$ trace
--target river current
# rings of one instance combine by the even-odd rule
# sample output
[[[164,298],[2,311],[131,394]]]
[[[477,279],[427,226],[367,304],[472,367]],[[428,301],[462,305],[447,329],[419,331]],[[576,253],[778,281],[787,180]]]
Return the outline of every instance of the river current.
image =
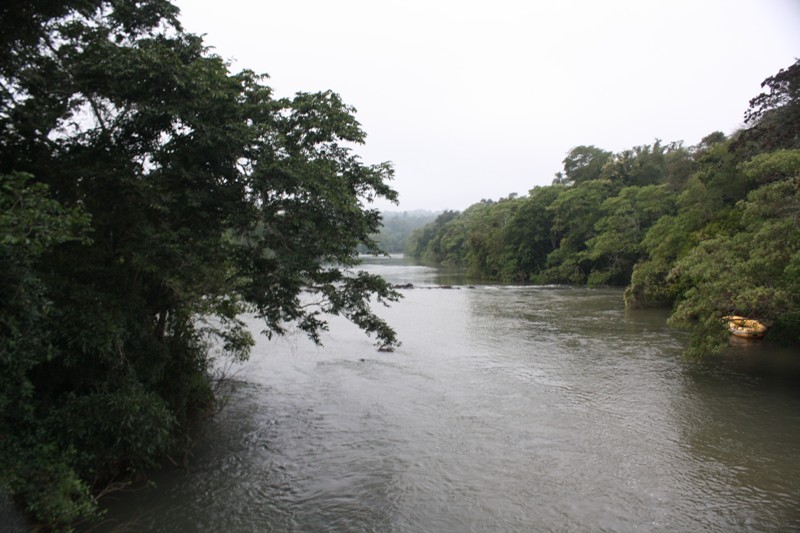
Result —
[[[686,335],[665,326],[666,311],[625,311],[620,290],[559,287],[461,285],[458,276],[393,258],[369,260],[365,267],[395,283],[412,283],[401,301],[379,311],[397,330],[403,343],[394,353],[379,353],[370,339],[344,320],[334,319],[320,349],[298,333],[269,341],[260,335],[250,361],[227,369],[230,387],[226,407],[206,424],[186,469],[167,469],[155,476],[156,487],[109,497],[107,519],[97,531],[212,532],[313,531],[370,532],[624,531],[800,531],[800,367],[798,354],[758,341],[733,344],[727,353],[696,364],[680,358]],[[252,319],[255,333],[264,327]]]

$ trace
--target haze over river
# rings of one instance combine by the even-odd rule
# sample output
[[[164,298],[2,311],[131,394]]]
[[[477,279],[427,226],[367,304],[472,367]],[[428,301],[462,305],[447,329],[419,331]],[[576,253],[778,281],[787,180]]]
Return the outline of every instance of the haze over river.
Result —
[[[557,287],[458,285],[451,289],[425,288],[460,281],[456,277],[396,258],[372,260],[364,267],[396,283],[414,283],[402,301],[379,311],[397,330],[403,343],[394,353],[379,353],[371,340],[343,320],[334,320],[319,349],[299,333],[271,341],[259,335],[251,360],[235,368],[235,386],[225,409],[208,423],[187,469],[171,469],[156,475],[157,488],[114,496],[106,522],[99,530],[177,532],[345,531],[400,532],[552,531],[800,531],[800,356],[764,342],[738,342],[725,354],[699,364],[680,359],[686,335],[665,326],[666,311],[624,311],[621,290]],[[253,319],[254,332],[264,328]]]

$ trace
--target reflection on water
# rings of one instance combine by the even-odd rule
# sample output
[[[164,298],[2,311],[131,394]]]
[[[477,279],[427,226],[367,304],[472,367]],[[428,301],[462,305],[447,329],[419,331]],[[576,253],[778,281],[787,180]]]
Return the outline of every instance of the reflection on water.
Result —
[[[297,335],[258,344],[251,360],[239,369],[228,407],[208,425],[188,469],[160,473],[156,490],[126,495],[112,503],[105,531],[132,521],[138,531],[587,531],[780,531],[800,529],[800,399],[796,356],[762,343],[740,347],[700,365],[680,360],[684,334],[665,328],[663,311],[624,312],[620,290],[555,287],[459,286],[449,290],[425,287],[454,284],[458,273],[442,278],[439,271],[393,258],[374,261],[367,267],[395,283],[412,283],[421,289],[403,290],[404,300],[380,312],[396,327],[404,344],[393,354],[378,353],[370,340],[344,321],[335,320],[320,349]]]
[[[470,281],[464,268],[458,267],[446,267],[436,268],[419,264],[415,260],[402,256],[392,255],[394,256],[377,257],[363,256],[362,259],[365,263],[361,269],[379,274],[392,284],[405,284],[410,283],[419,288],[430,288],[434,286],[453,285],[464,285]]]

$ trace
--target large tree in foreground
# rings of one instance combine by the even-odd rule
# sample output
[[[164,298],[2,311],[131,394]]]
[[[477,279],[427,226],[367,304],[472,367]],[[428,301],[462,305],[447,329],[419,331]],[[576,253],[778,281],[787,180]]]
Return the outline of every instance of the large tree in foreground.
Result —
[[[328,313],[344,315],[383,343],[395,343],[395,332],[370,310],[371,297],[382,303],[398,297],[381,278],[356,271],[358,244],[377,251],[369,236],[379,229],[380,215],[368,205],[378,197],[396,200],[389,164],[365,165],[350,149],[365,137],[350,108],[331,92],[276,98],[261,76],[247,70],[233,75],[224,62],[205,48],[201,38],[184,32],[177,21],[177,9],[166,1],[98,0],[93,1],[12,3],[0,8],[4,54],[0,62],[0,199],[4,208],[0,262],[11,275],[0,282],[0,416],[0,477],[37,520],[62,524],[91,514],[94,496],[112,481],[136,476],[182,445],[190,415],[211,401],[207,377],[210,342],[236,357],[245,357],[253,341],[237,317],[246,310],[264,319],[266,335],[281,334],[292,324],[318,341]]]

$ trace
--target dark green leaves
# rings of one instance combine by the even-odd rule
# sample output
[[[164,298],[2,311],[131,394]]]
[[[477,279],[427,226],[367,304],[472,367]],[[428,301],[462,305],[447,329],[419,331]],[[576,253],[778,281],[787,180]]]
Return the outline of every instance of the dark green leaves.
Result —
[[[9,53],[0,60],[0,258],[5,276],[0,283],[0,349],[0,447],[3,451],[0,475],[39,519],[61,524],[92,511],[87,490],[101,491],[116,474],[137,475],[168,453],[179,453],[187,441],[192,413],[214,406],[208,377],[213,355],[222,352],[242,361],[254,343],[239,315],[251,311],[264,319],[267,334],[281,334],[293,323],[317,342],[330,313],[346,316],[382,344],[396,344],[395,332],[370,309],[373,297],[381,304],[398,298],[382,279],[357,272],[357,247],[377,252],[372,236],[380,229],[380,214],[369,205],[380,197],[396,201],[390,164],[367,165],[351,150],[366,138],[350,107],[334,92],[300,93],[293,98],[275,99],[264,77],[247,70],[234,75],[222,59],[208,52],[200,37],[184,33],[177,22],[177,8],[165,0],[112,0],[60,3],[41,2],[1,8],[3,41]],[[65,490],[44,493],[34,487],[41,481]],[[40,444],[57,442],[62,453]],[[42,465],[21,470],[22,462]],[[308,301],[310,290],[320,299]]]

